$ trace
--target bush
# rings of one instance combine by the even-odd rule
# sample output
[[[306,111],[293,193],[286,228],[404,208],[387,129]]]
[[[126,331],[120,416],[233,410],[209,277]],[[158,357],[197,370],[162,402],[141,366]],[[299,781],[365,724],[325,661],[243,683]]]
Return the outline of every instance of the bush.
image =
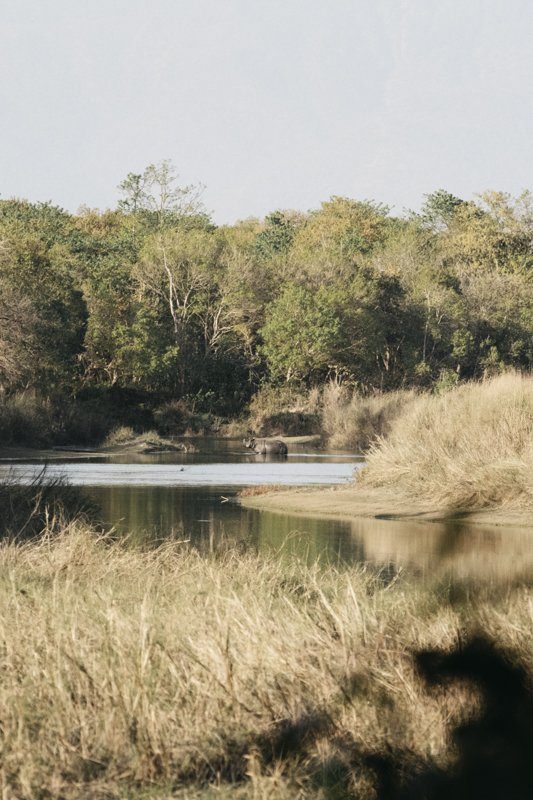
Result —
[[[97,407],[96,403],[74,402],[69,404],[58,402],[56,415],[57,420],[53,438],[53,445],[73,445],[94,446],[102,442],[113,425],[114,420],[105,407]]]
[[[250,410],[249,427],[257,435],[263,436],[274,435],[306,435],[315,434],[320,431],[320,424],[318,410],[318,403],[319,395],[318,390],[312,390],[306,395],[287,386],[281,387],[264,386],[259,390],[250,403]]]
[[[119,426],[113,429],[107,436],[104,443],[105,447],[111,447],[130,442],[135,439],[137,435],[131,426]]]
[[[54,441],[57,429],[53,406],[49,401],[40,400],[30,395],[21,394],[5,398],[0,404],[0,442],[2,446],[47,447]]]
[[[69,402],[62,399],[53,400],[40,398],[31,394],[20,394],[5,398],[0,403],[0,445],[5,447],[14,446],[41,448],[57,445],[94,445],[103,440],[113,422],[104,409],[98,409],[93,403]]]
[[[199,413],[190,408],[190,407],[184,399],[180,399],[167,402],[157,408],[154,412],[154,422],[157,432],[164,436],[173,436],[181,434],[193,435],[198,434],[206,434],[212,432],[213,428],[217,427],[215,418],[211,415],[207,413]]]

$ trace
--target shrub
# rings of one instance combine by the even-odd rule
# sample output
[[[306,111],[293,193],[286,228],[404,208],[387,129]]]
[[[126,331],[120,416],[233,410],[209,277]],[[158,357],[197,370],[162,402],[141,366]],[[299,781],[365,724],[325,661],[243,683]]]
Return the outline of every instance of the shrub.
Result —
[[[123,444],[131,441],[135,439],[137,435],[131,426],[118,426],[111,431],[107,436],[104,443],[105,447],[111,447]]]
[[[52,400],[40,398],[32,394],[21,394],[5,397],[0,403],[0,444],[5,447],[14,446],[37,448],[49,447],[53,445],[94,445],[103,440],[113,422],[109,415],[102,409],[98,409],[93,403],[69,402],[63,399]]]
[[[256,435],[264,436],[273,435],[306,435],[318,433],[320,429],[318,410],[318,390],[312,390],[306,395],[287,386],[281,387],[264,386],[259,390],[250,403],[250,413],[249,426]]]
[[[57,429],[53,406],[50,402],[41,400],[31,395],[19,394],[4,399],[0,404],[0,441],[3,446],[47,447],[54,441]]]
[[[206,434],[211,432],[215,424],[215,419],[209,413],[199,413],[194,411],[184,399],[170,401],[161,405],[154,412],[154,422],[157,432],[164,436],[171,436],[181,434]]]

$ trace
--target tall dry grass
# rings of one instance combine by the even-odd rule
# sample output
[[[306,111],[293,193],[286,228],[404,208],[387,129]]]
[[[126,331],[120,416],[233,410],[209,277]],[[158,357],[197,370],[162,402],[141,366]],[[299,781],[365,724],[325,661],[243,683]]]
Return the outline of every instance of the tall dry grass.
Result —
[[[366,468],[359,477],[362,485],[379,487],[386,486],[394,487],[411,496],[458,509],[483,508],[493,506],[516,506],[521,508],[533,506],[533,377],[510,373],[479,383],[464,384],[441,395],[422,395],[393,421],[390,434],[373,445],[368,456]]]
[[[357,746],[371,751],[399,745],[446,764],[446,726],[467,695],[428,695],[413,672],[410,648],[452,645],[463,630],[480,626],[531,664],[531,596],[524,588],[502,593],[489,604],[480,597],[410,588],[399,581],[387,586],[359,568],[337,570],[231,552],[204,555],[172,541],[155,550],[141,551],[100,537],[76,523],[59,535],[26,545],[3,544],[0,548],[0,785],[5,798],[93,798],[199,796],[215,785],[226,796],[266,798],[357,796],[372,797],[369,778],[350,761]]]
[[[324,434],[328,439],[329,446],[342,449],[350,449],[360,453],[364,452],[380,437],[387,436],[395,419],[412,403],[416,396],[413,390],[401,390],[375,395],[363,396],[338,383],[331,382],[323,388],[321,400],[321,423]]]

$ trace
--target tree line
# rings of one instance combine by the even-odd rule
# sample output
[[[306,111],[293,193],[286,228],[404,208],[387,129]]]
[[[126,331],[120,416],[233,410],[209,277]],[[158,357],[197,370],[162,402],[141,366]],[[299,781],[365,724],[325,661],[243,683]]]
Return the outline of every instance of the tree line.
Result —
[[[531,369],[533,357],[533,200],[528,191],[516,199],[502,192],[488,192],[468,202],[441,190],[426,196],[421,211],[397,216],[381,203],[334,196],[309,213],[278,209],[261,220],[252,218],[217,227],[203,207],[201,186],[182,186],[170,161],[128,175],[121,185],[117,209],[102,211],[86,208],[73,215],[51,204],[0,200],[0,390],[4,395],[32,388],[42,396],[78,396],[84,392],[117,389],[165,398],[186,398],[203,410],[230,416],[239,412],[262,384],[308,388],[335,377],[365,392],[451,384],[508,368]]]

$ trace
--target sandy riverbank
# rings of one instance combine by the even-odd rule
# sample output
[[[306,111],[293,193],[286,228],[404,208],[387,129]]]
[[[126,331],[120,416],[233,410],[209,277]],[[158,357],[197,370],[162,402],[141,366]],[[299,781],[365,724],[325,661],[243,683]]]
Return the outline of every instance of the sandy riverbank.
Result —
[[[501,507],[478,510],[466,510],[433,507],[428,503],[416,502],[405,496],[386,489],[361,489],[351,486],[299,488],[269,491],[267,487],[264,493],[241,497],[240,501],[242,506],[283,513],[299,514],[307,516],[332,517],[351,520],[363,517],[379,519],[406,519],[430,521],[446,521],[455,519],[474,524],[507,525],[533,528],[533,510]]]
[[[141,435],[133,439],[115,444],[91,447],[75,446],[69,446],[43,449],[23,448],[0,448],[0,461],[27,461],[38,460],[42,461],[75,459],[102,458],[107,456],[152,454],[163,453],[193,453],[197,451],[196,446],[190,442],[186,442],[163,439],[161,437],[145,436]]]

